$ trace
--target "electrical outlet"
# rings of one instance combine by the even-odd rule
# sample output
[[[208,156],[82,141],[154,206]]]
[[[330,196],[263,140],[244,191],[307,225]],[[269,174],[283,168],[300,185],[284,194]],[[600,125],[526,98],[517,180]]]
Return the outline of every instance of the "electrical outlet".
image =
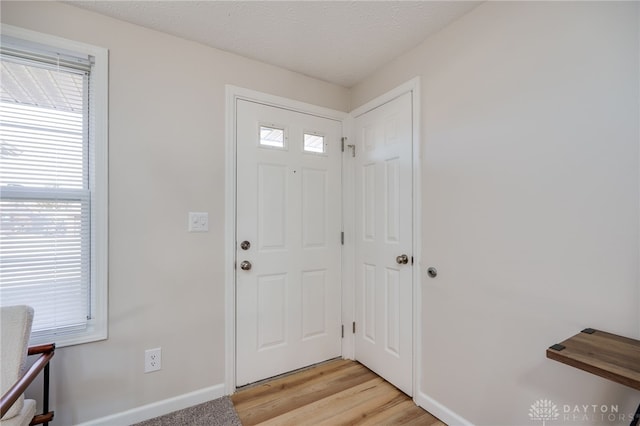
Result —
[[[161,348],[156,348],[145,350],[145,368],[144,372],[147,373],[159,370],[161,369]]]

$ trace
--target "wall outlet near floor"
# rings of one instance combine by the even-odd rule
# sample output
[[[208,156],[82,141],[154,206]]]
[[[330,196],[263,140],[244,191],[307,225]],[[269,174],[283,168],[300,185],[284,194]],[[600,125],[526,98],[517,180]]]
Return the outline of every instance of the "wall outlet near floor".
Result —
[[[161,348],[156,348],[145,350],[145,368],[144,372],[147,373],[159,370],[161,369]]]

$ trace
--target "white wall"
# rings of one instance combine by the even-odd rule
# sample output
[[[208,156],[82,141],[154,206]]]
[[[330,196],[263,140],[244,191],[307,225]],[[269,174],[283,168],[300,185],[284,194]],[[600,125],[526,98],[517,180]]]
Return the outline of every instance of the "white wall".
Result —
[[[349,95],[346,89],[160,33],[101,16],[67,5],[51,2],[2,2],[1,6],[2,22],[107,48],[110,52],[109,158],[110,162],[109,340],[101,342],[59,349],[52,364],[52,405],[56,411],[55,425],[68,425],[116,413],[146,404],[224,383],[224,175],[225,83],[270,93],[343,111],[348,107]],[[210,231],[204,235],[187,233],[187,211],[209,211]],[[162,346],[162,371],[143,375],[143,349]]]
[[[559,404],[619,404],[621,413],[634,410],[638,393],[545,358],[546,347],[589,326],[640,338],[638,270],[639,170],[638,3],[485,3],[350,91],[266,65],[55,2],[1,2],[2,22],[110,48],[110,336],[108,341],[60,349],[54,359],[52,373],[54,425],[66,425],[96,418],[224,382],[223,202],[224,198],[224,84],[232,84],[341,110],[356,107],[418,74],[422,79],[423,258],[419,267],[436,266],[440,273],[436,280],[423,276],[423,366],[420,391],[476,424],[541,424],[528,419],[529,406],[539,398],[548,398]],[[186,219],[189,210],[210,212],[209,234],[187,234]],[[163,371],[145,375],[142,370],[144,348],[163,347]],[[576,422],[561,420],[553,424],[600,424],[596,421]]]
[[[620,413],[632,414],[639,400],[638,392],[545,358],[545,348],[589,327],[640,338],[638,263],[639,257],[639,25],[638,2],[492,2],[483,4],[413,50],[394,61],[351,90],[353,108],[419,74],[422,84],[423,255],[420,265],[423,271],[423,334],[421,391],[465,419],[480,425],[511,425],[542,424],[528,419],[529,407],[538,399],[549,398],[561,408],[561,418],[552,424],[628,424],[630,419],[608,423],[588,412],[586,418],[564,420],[564,404],[619,404]],[[436,280],[426,277],[426,267],[433,265],[440,271]]]

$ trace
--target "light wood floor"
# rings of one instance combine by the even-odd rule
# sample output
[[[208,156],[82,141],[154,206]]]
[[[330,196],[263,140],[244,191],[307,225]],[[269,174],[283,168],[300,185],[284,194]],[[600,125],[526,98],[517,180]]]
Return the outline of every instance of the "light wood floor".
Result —
[[[417,405],[407,396],[359,363],[346,360],[335,360],[289,375],[271,380],[239,391],[231,397],[237,412],[244,426],[255,425],[413,425],[447,426]]]

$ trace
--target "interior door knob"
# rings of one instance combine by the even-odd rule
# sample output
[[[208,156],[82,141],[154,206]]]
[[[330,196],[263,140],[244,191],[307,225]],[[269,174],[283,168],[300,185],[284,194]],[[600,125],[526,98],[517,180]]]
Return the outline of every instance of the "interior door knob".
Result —
[[[408,262],[408,257],[406,254],[402,254],[402,255],[396,257],[396,262],[399,264],[407,264]]]
[[[241,262],[240,267],[243,270],[247,271],[251,269],[252,268],[252,264],[248,261],[247,262],[246,260]]]

